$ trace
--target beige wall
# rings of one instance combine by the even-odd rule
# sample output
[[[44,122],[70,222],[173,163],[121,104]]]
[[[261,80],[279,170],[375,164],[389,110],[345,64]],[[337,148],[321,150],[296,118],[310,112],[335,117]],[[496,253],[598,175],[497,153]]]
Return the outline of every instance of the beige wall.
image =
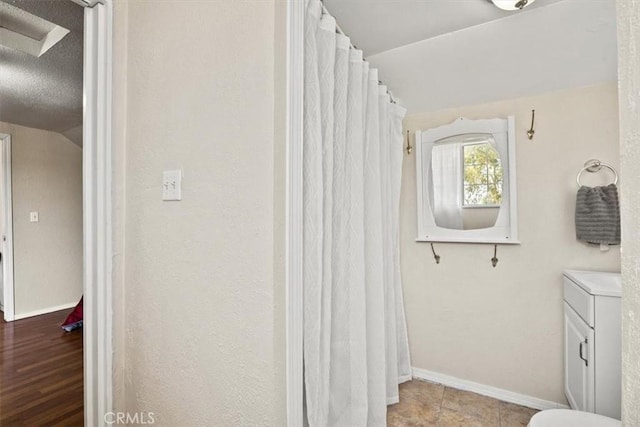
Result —
[[[620,142],[622,178],[622,243],[623,247],[622,266],[623,288],[623,345],[622,368],[622,415],[623,425],[631,427],[640,425],[640,223],[638,219],[640,211],[640,174],[638,168],[640,164],[640,122],[638,118],[638,107],[640,103],[640,58],[637,46],[640,44],[640,0],[618,0],[617,5],[619,75],[620,97]]]
[[[125,261],[126,187],[126,169],[127,165],[126,152],[127,118],[127,50],[128,22],[128,3],[123,1],[115,1],[113,7],[113,65],[112,152],[112,255],[113,331],[113,405],[116,410],[124,410],[127,406],[125,393],[127,316],[125,293]]]
[[[275,51],[274,76],[275,104],[274,114],[275,134],[273,156],[274,161],[273,168],[274,238],[274,254],[273,258],[274,272],[273,282],[274,288],[274,334],[273,338],[274,348],[274,409],[275,413],[274,426],[286,426],[286,385],[287,381],[286,370],[286,315],[287,311],[286,300],[286,189],[287,153],[286,148],[287,118],[287,71],[286,67],[287,39],[287,1],[277,0],[275,4],[275,29],[274,33]]]
[[[116,405],[123,411],[154,411],[157,426],[229,425],[284,425],[284,220],[284,150],[282,104],[283,80],[275,71],[274,57],[280,58],[277,66],[282,74],[283,56],[283,31],[275,32],[275,17],[283,25],[283,6],[275,7],[274,1],[259,1],[167,1],[159,2],[137,1],[116,4],[115,33],[116,95],[116,159],[126,162],[126,169],[114,171],[116,202],[116,248],[116,305],[124,303],[123,320],[115,319],[116,368],[125,370],[122,378],[116,370]],[[182,202],[161,202],[162,170],[180,169],[184,170]],[[117,126],[126,126],[124,134]]]
[[[15,309],[16,316],[76,303],[82,294],[82,149],[60,134],[0,122],[0,132],[12,135],[12,170],[13,204]],[[31,211],[39,211],[39,222],[31,223],[29,217]]]
[[[472,244],[435,244],[442,259],[439,265],[434,262],[429,244],[416,243],[416,201],[415,156],[405,157],[401,206],[401,256],[404,290],[413,366],[555,402],[566,403],[563,392],[563,342],[562,269],[620,270],[620,256],[618,246],[605,253],[576,241],[574,223],[576,175],[586,160],[596,158],[619,167],[617,93],[615,84],[602,85],[431,113],[412,115],[405,119],[405,129],[426,129],[448,123],[461,116],[475,119],[516,115],[518,205],[520,245],[498,247],[498,267],[491,267],[492,246]],[[536,108],[536,134],[530,142],[525,133],[529,125],[532,108]]]

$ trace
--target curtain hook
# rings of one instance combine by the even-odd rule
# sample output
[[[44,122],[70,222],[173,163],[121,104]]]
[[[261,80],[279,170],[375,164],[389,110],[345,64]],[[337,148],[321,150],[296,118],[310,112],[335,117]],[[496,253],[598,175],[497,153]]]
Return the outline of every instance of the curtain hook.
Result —
[[[531,126],[529,130],[527,132],[528,139],[531,140],[533,139],[535,133],[534,126],[535,114],[535,110],[532,110]]]

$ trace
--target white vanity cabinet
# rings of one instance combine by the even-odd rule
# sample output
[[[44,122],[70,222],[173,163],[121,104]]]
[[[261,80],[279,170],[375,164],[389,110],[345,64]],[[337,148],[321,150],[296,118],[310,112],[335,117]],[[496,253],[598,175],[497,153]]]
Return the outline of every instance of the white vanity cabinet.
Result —
[[[620,419],[621,410],[621,274],[613,273],[567,270],[564,274],[564,320],[565,394],[572,408]]]

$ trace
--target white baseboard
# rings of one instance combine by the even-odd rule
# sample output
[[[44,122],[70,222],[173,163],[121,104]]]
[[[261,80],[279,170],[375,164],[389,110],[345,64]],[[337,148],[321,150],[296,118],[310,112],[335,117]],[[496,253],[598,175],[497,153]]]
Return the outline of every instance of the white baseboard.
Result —
[[[43,309],[29,312],[25,313],[17,314],[14,316],[14,320],[18,320],[35,316],[51,313],[57,311],[73,308],[77,305],[77,301],[73,303],[70,303],[62,305]]]
[[[474,382],[435,372],[417,368],[412,368],[414,378],[420,379],[442,384],[454,388],[472,392],[504,401],[539,410],[556,409],[570,409],[567,405],[562,404],[537,398]]]

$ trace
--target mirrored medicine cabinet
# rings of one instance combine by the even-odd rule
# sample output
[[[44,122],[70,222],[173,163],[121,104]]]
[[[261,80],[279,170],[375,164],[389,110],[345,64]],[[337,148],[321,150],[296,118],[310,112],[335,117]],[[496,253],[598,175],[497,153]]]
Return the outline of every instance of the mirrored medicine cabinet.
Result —
[[[415,135],[417,178],[418,241],[433,242],[453,242],[518,244],[517,226],[516,162],[515,151],[515,120],[512,115],[505,119],[498,118],[479,120],[460,118],[449,124],[424,131],[417,131]]]

